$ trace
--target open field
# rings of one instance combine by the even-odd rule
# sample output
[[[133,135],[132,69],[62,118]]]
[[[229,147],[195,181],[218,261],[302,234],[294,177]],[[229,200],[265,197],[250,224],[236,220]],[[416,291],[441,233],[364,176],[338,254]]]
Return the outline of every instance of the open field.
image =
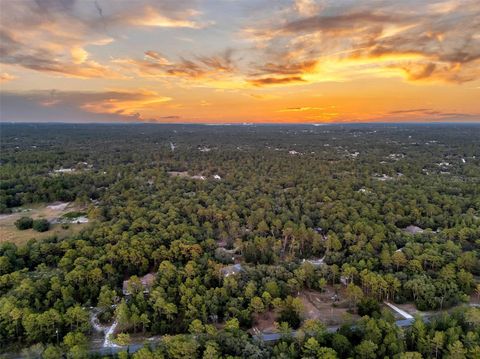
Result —
[[[32,239],[44,239],[55,235],[62,238],[77,233],[88,225],[84,223],[70,223],[67,229],[62,228],[62,224],[51,224],[49,230],[45,232],[37,232],[32,229],[22,230],[18,230],[15,226],[15,221],[22,217],[26,216],[35,219],[46,219],[51,222],[67,213],[84,209],[71,203],[63,203],[59,202],[50,204],[36,204],[20,209],[16,213],[0,215],[0,242],[13,242],[17,244],[23,244]]]

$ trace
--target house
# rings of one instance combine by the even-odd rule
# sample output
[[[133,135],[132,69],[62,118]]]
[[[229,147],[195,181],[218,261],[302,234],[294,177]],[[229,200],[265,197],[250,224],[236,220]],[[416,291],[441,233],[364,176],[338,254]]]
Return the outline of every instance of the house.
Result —
[[[55,170],[52,172],[57,173],[71,173],[75,171],[75,169],[71,168],[62,168]]]
[[[423,233],[424,230],[421,228],[417,226],[412,225],[408,225],[404,230],[406,232],[410,234],[416,234]]]
[[[321,258],[313,259],[304,259],[303,258],[302,263],[307,262],[314,266],[314,267],[318,267],[324,265],[324,261],[325,257]]]
[[[139,281],[141,286],[143,287],[143,291],[145,294],[149,293],[149,292],[155,281],[156,275],[153,273],[149,273],[144,276],[138,278]],[[122,291],[125,296],[130,295],[131,295],[130,288],[131,290],[131,285],[134,285],[134,283],[131,283],[131,278],[129,279],[124,281],[122,287]]]
[[[243,268],[241,264],[233,264],[235,265],[228,266],[221,269],[221,274],[225,277],[229,277],[227,276],[238,274],[242,272],[243,270]]]

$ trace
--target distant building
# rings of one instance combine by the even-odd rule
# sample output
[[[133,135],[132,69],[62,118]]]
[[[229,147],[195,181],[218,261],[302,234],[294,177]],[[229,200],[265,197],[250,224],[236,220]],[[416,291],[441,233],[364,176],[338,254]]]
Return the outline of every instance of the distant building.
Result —
[[[75,171],[75,169],[71,168],[62,168],[55,170],[52,172],[59,173],[70,173]]]
[[[142,285],[144,294],[145,293],[149,293],[149,292],[155,281],[156,275],[153,273],[149,273],[142,277],[139,277],[140,284]],[[131,279],[123,281],[122,291],[124,295],[131,295],[130,290],[129,292],[130,283]]]
[[[321,258],[313,259],[303,259],[302,261],[303,263],[307,262],[316,267],[318,267],[324,265],[324,259],[325,257]]]
[[[423,233],[424,231],[423,229],[417,226],[411,225],[410,225],[404,229],[404,231],[410,234],[416,234]]]
[[[221,272],[224,277],[229,277],[227,276],[238,274],[242,272],[243,270],[243,268],[241,264],[233,264],[235,265],[228,266],[221,269]]]

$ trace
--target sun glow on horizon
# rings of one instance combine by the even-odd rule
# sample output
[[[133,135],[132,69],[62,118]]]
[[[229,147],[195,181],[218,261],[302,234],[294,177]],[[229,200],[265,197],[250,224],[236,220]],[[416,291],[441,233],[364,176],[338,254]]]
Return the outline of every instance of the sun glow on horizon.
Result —
[[[420,121],[480,121],[480,107],[477,99],[480,95],[480,4],[476,1],[424,1],[413,14],[407,2],[381,1],[372,6],[370,2],[330,1],[314,2],[282,1],[273,9],[269,1],[216,2],[204,1],[163,2],[140,0],[135,2],[87,1],[66,3],[59,0],[44,2],[26,0],[19,2],[2,2],[0,69],[0,121],[80,121],[217,122],[289,122]]]

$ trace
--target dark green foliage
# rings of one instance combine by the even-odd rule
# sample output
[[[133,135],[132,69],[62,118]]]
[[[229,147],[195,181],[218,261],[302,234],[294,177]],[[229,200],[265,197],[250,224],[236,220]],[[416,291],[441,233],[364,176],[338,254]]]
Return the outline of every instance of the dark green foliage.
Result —
[[[20,230],[24,230],[32,228],[33,223],[33,219],[29,217],[22,217],[16,221],[15,222],[15,226]]]
[[[62,217],[66,219],[74,219],[79,217],[84,216],[88,213],[80,211],[79,211],[74,211],[66,213],[62,216]]]
[[[279,319],[279,322],[285,322],[289,324],[289,326],[295,329],[298,328],[301,322],[301,318],[300,317],[291,307],[288,307],[281,311]]]
[[[44,232],[49,230],[50,226],[50,224],[48,220],[44,219],[35,219],[37,220],[33,220],[32,228],[36,231],[39,232]]]
[[[371,316],[378,315],[380,312],[380,306],[377,300],[373,298],[364,298],[357,304],[358,314],[361,316],[366,316],[364,315]]]

